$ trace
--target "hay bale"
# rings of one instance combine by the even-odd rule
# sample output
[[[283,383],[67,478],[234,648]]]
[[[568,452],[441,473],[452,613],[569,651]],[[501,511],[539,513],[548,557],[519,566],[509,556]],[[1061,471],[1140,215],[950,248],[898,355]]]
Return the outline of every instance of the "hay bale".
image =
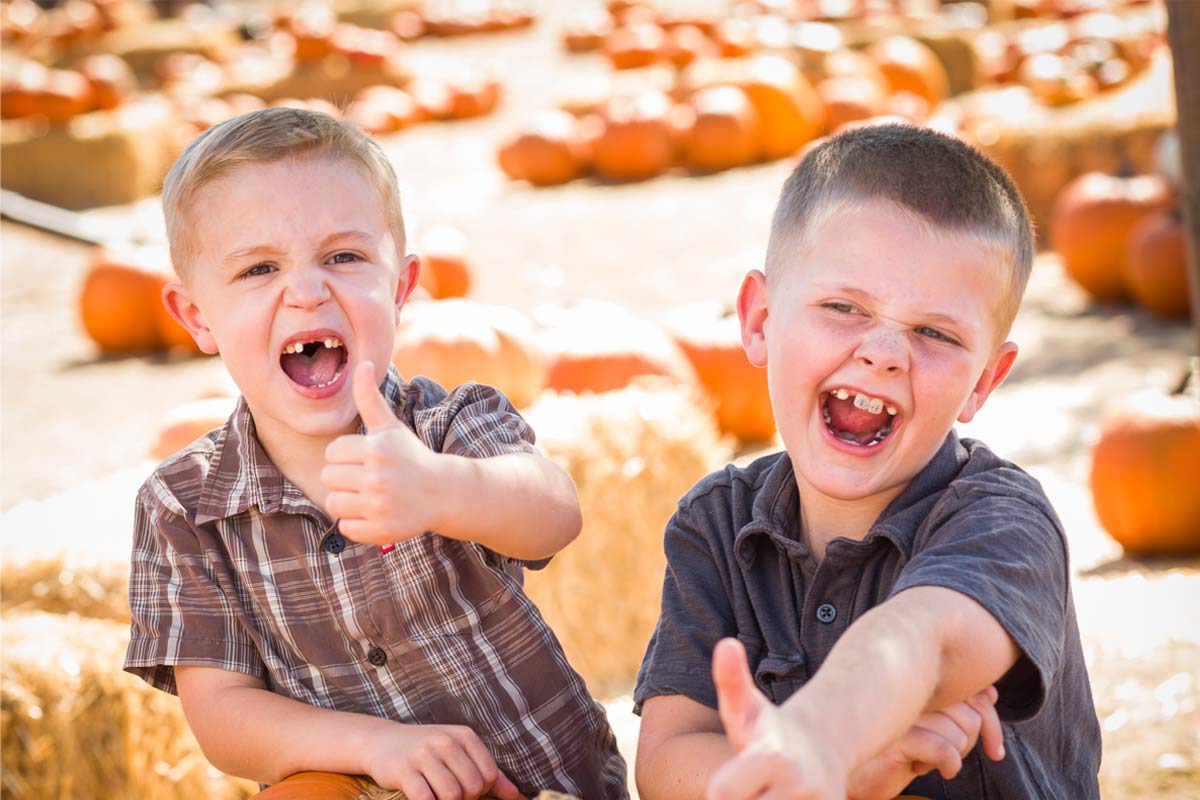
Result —
[[[525,588],[561,641],[572,665],[582,674],[594,696],[609,697],[630,688],[659,613],[665,560],[662,545],[664,528],[680,497],[700,478],[728,460],[730,445],[719,436],[711,409],[697,389],[658,379],[643,379],[618,392],[575,396],[546,393],[527,413],[543,452],[569,472],[578,488],[584,523],[582,536],[554,558],[545,570],[527,572]]]
[[[252,795],[255,785],[227,777],[210,767],[188,729],[178,700],[120,670],[129,637],[127,624],[45,613],[5,614],[2,627],[3,661],[0,689],[0,759],[4,797],[14,800],[74,800],[103,797],[109,800],[179,800],[203,797],[212,800],[238,800]]]
[[[95,112],[79,115],[66,124],[48,127],[33,120],[6,120],[0,128],[0,185],[32,198],[71,209],[124,204],[155,193],[175,156],[175,123],[173,107],[164,98],[149,96],[115,110]]]
[[[44,500],[25,502],[5,512],[0,519],[5,535],[0,541],[0,602],[6,612],[18,609],[64,612],[129,623],[128,587],[135,495],[153,466],[149,461],[140,466],[96,481],[90,481]]]

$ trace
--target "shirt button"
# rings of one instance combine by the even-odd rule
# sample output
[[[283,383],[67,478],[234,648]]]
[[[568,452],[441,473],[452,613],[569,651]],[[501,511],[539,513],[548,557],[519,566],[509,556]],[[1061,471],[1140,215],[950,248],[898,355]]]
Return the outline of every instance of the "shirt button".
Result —
[[[823,603],[816,609],[816,616],[819,621],[825,624],[831,623],[836,619],[837,611],[834,605],[830,603]]]
[[[333,532],[325,538],[322,544],[323,548],[329,553],[334,555],[338,555],[345,549],[346,541],[344,537],[339,532]]]
[[[368,652],[367,659],[372,665],[378,667],[383,666],[387,660],[387,654],[383,649],[376,647],[372,647]]]

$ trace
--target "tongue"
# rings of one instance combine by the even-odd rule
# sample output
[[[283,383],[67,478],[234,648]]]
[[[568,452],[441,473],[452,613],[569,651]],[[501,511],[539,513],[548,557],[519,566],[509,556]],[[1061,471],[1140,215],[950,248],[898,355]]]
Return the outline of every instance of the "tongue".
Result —
[[[281,365],[290,379],[298,384],[311,387],[329,383],[336,375],[342,363],[344,350],[340,348],[327,348],[321,345],[311,357],[302,353],[287,353],[282,356]]]
[[[886,413],[873,414],[869,412],[858,408],[853,405],[853,399],[841,400],[831,394],[827,401],[828,408],[832,426],[839,431],[853,435],[861,443],[870,440],[887,419]]]

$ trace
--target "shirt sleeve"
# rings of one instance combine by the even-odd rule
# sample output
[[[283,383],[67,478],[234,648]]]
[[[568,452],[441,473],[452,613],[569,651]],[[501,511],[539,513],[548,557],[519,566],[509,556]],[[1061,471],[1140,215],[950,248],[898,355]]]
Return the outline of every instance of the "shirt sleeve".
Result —
[[[130,586],[131,639],[123,668],[162,690],[176,695],[175,665],[211,666],[267,679],[267,670],[249,633],[240,625],[192,526],[184,519],[182,507],[172,509],[157,494],[153,478],[139,492],[135,514]]]
[[[987,609],[1012,638],[1021,653],[1017,662],[998,683],[997,713],[1006,721],[1022,721],[1038,714],[1061,664],[1068,614],[1068,569],[1065,536],[1052,511],[1037,506],[1024,499],[968,490],[961,507],[934,529],[902,571],[892,594],[917,586],[938,586],[951,589],[971,598]]]
[[[448,393],[427,379],[416,378],[412,384],[418,387],[427,405],[413,411],[414,427],[418,436],[435,451],[476,458],[484,458],[514,453],[538,453],[532,429],[503,393],[491,386],[470,382],[457,387]]]
[[[665,695],[682,695],[711,708],[717,708],[717,698],[711,670],[713,648],[720,639],[737,633],[735,617],[729,598],[729,589],[712,549],[698,528],[689,524],[681,509],[667,523],[664,539],[666,566],[663,588],[661,612],[638,673],[634,697],[634,712],[640,714],[645,701],[651,697]]]

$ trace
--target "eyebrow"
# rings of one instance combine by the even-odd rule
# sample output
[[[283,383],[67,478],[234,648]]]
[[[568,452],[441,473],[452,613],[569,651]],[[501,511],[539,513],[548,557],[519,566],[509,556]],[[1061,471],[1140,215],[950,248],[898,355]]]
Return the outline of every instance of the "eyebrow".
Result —
[[[918,315],[924,320],[941,323],[960,328],[963,324],[959,318],[942,312],[927,312],[923,311]],[[868,292],[851,286],[837,286],[831,288],[834,292],[865,299],[875,301],[875,296]]]
[[[222,260],[223,265],[230,265],[250,256],[260,255],[280,255],[283,251],[276,247],[268,244],[259,244],[237,249],[229,252]],[[318,249],[323,249],[335,242],[348,240],[366,244],[373,241],[374,237],[365,231],[354,229],[333,232],[322,239],[318,244]]]

